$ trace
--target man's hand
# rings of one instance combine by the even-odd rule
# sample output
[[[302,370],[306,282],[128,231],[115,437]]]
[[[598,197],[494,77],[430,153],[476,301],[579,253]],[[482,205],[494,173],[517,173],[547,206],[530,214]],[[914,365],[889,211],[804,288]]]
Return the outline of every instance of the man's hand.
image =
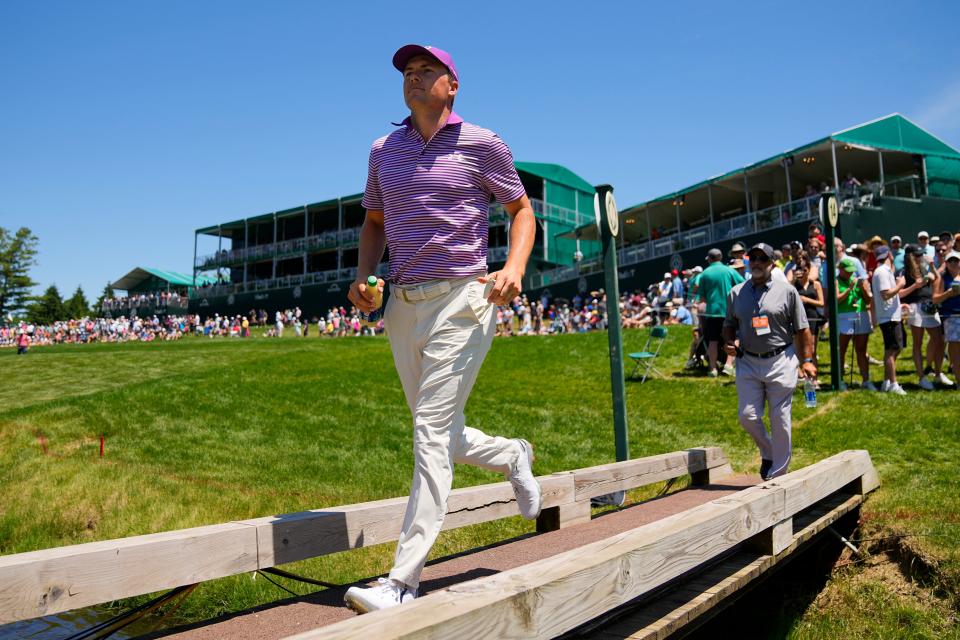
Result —
[[[505,268],[504,269],[478,278],[478,281],[485,284],[491,280],[495,282],[490,294],[487,299],[490,303],[501,305],[505,305],[519,295],[521,291],[523,273],[515,270]]]
[[[817,374],[817,368],[813,362],[803,362],[801,365],[801,371],[804,377],[812,380],[816,380]]]
[[[348,295],[348,298],[361,312],[369,314],[377,308],[374,302],[374,294],[368,287],[365,280],[357,280],[351,283]],[[378,279],[378,290],[382,293],[384,289],[385,283],[383,279]]]
[[[737,356],[737,348],[739,345],[739,339],[733,342],[735,343],[726,342],[724,348],[727,355],[732,356]]]

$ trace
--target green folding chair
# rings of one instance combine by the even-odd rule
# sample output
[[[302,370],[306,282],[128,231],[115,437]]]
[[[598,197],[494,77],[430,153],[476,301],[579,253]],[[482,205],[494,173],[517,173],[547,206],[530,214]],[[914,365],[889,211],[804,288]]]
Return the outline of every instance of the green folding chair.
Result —
[[[641,383],[644,383],[651,371],[663,376],[659,370],[654,367],[654,363],[658,356],[662,347],[667,334],[667,328],[658,325],[652,328],[645,345],[642,351],[627,354],[635,362],[635,366],[630,376],[632,380],[636,375],[641,366],[646,365],[642,378]],[[655,351],[651,351],[651,342],[656,339]]]

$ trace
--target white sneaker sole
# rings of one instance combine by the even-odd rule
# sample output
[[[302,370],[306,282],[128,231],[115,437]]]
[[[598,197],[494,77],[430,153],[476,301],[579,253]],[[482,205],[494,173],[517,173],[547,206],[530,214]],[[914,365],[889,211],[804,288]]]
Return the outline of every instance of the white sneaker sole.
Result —
[[[362,596],[350,592],[360,588],[357,587],[351,587],[346,594],[344,598],[344,601],[347,607],[357,613],[362,615],[376,609],[362,599]]]

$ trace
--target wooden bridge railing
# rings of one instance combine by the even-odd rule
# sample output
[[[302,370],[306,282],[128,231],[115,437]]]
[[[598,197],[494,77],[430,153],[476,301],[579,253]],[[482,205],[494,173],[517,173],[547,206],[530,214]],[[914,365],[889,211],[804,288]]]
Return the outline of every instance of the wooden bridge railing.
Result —
[[[256,570],[313,557],[397,540],[408,498],[404,497],[138,536],[0,556],[0,624],[27,619]],[[536,525],[540,531],[551,530],[590,520],[590,497],[637,487],[690,474],[694,484],[710,484],[732,471],[721,449],[709,446],[539,477],[544,493],[544,510]],[[509,483],[504,482],[453,490],[449,499],[445,530],[517,515],[518,509]]]
[[[394,638],[455,638],[459,640],[499,638],[554,638],[701,566],[742,543],[763,547],[767,554],[776,555],[793,542],[793,517],[841,491],[864,495],[880,484],[867,451],[845,451],[800,470],[629,531],[527,565],[446,588],[399,607],[374,612],[291,637],[287,640]]]

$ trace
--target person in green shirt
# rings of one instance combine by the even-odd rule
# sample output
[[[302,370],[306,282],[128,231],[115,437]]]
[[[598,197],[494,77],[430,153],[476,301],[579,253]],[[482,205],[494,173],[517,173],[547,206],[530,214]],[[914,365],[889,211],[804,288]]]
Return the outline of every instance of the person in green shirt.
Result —
[[[707,255],[708,266],[700,275],[697,282],[697,294],[705,305],[702,313],[704,338],[707,342],[707,351],[710,366],[708,376],[715,378],[718,374],[718,355],[722,339],[723,323],[726,316],[728,295],[733,287],[745,281],[737,271],[722,263],[723,255],[719,249],[711,248]],[[728,355],[720,374],[732,375],[734,357]]]
[[[857,265],[849,258],[843,258],[838,263],[837,295],[838,329],[840,336],[841,363],[845,361],[847,349],[852,339],[862,380],[861,388],[875,392],[877,388],[869,379],[869,362],[867,351],[869,336],[872,331],[872,319],[868,309],[873,296],[867,279],[858,280],[855,276]]]

